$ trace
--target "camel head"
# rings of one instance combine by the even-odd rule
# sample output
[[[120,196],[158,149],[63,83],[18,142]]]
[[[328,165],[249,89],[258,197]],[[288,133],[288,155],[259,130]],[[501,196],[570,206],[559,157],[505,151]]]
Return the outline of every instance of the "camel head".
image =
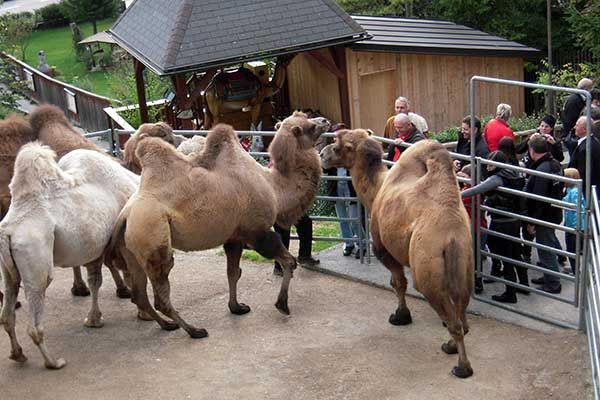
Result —
[[[136,155],[136,149],[138,146],[139,142],[145,138],[152,137],[158,138],[174,147],[179,140],[173,133],[172,129],[168,124],[161,122],[157,123],[148,123],[142,124],[126,143],[124,147],[123,164],[126,168],[137,174],[141,174],[141,164],[139,159]]]
[[[315,143],[322,133],[328,130],[330,126],[329,120],[321,117],[317,118],[310,118],[305,114],[296,110],[291,116],[276,124],[277,132],[269,147],[269,153],[275,169],[285,175],[289,175],[293,169],[297,167],[297,161],[315,158],[317,163],[319,162],[316,156]]]
[[[368,130],[360,129],[350,130],[345,129],[337,131],[335,142],[323,148],[320,154],[322,166],[326,169],[333,168],[346,168],[350,169],[360,160],[367,162],[368,164],[381,163],[383,152],[381,144],[374,139],[370,138]]]

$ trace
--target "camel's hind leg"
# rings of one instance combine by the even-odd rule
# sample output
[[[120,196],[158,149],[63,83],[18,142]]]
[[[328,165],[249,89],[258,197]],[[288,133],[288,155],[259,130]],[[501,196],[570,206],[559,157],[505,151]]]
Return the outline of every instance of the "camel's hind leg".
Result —
[[[251,311],[250,307],[242,303],[238,303],[237,298],[237,283],[242,273],[240,266],[240,260],[243,248],[242,242],[229,242],[224,245],[224,249],[227,257],[227,272],[229,288],[229,303],[228,305],[231,313],[238,315],[242,315]]]
[[[293,271],[296,267],[296,260],[289,252],[282,243],[281,238],[275,231],[266,231],[264,234],[260,235],[254,240],[252,244],[255,250],[264,257],[270,259],[274,259],[283,267],[283,277],[281,286],[277,301],[275,305],[278,310],[284,314],[289,315],[288,298],[289,287],[290,281],[293,275]]]
[[[27,361],[27,359],[24,355],[21,347],[17,339],[15,330],[16,320],[15,310],[16,306],[20,283],[20,276],[16,276],[16,280],[12,280],[11,276],[7,272],[3,274],[5,281],[5,294],[0,315],[0,324],[4,324],[4,328],[10,338],[11,346],[11,353],[9,358],[20,363]]]
[[[174,330],[179,328],[179,325],[171,321],[167,321],[160,316],[152,306],[148,298],[147,289],[147,277],[135,258],[127,249],[121,248],[120,250],[123,257],[126,261],[131,280],[132,294],[131,300],[138,308],[138,318],[145,320],[154,320],[160,325],[162,329],[169,331]]]
[[[71,293],[75,296],[81,297],[85,297],[90,295],[90,291],[86,285],[83,279],[80,267],[73,267],[73,275],[74,279],[73,281],[73,285],[71,289]]]
[[[84,322],[85,326],[92,328],[99,328],[103,326],[102,315],[99,306],[99,290],[102,284],[102,259],[98,259],[93,262],[86,265],[87,271],[88,285],[91,291],[92,297],[92,305],[87,317]]]

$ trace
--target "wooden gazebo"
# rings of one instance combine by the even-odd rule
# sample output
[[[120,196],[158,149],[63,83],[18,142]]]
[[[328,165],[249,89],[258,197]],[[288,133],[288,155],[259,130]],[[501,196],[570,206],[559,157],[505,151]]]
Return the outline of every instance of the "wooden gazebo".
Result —
[[[148,111],[144,86],[143,70],[148,69],[161,76],[171,76],[179,110],[191,109],[194,103],[220,68],[245,62],[306,52],[327,69],[336,73],[337,79],[344,80],[345,76],[336,72],[344,70],[344,45],[369,37],[366,31],[338,6],[334,0],[308,0],[301,2],[293,0],[271,0],[258,2],[247,0],[135,0],[116,22],[109,31],[114,40],[134,58],[138,99],[142,123],[148,121]],[[323,58],[316,49],[329,48],[334,61]],[[195,86],[191,90],[185,76],[195,72]],[[189,120],[183,119],[176,125],[189,130],[192,126]],[[339,84],[339,90],[345,90],[346,84]],[[343,92],[339,96],[347,98]]]

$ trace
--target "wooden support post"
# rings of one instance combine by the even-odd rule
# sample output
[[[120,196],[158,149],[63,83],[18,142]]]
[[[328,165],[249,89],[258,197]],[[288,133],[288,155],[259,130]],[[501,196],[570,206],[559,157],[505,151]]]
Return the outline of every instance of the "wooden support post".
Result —
[[[338,81],[341,115],[342,121],[346,126],[351,127],[350,106],[349,93],[348,84],[349,86],[345,47],[340,45],[330,48],[336,66],[343,76],[338,76]]]
[[[144,64],[138,60],[134,58],[134,65],[136,84],[138,101],[140,114],[140,118],[142,123],[147,123],[149,122],[147,102],[146,100],[145,87],[144,81],[143,72],[145,68]]]
[[[177,74],[173,79],[174,88],[175,88],[176,97],[179,107],[179,112],[186,110],[191,108],[191,103],[188,99],[188,93],[186,81],[184,74]],[[188,130],[193,129],[193,124],[191,119],[179,119],[181,129]],[[172,127],[176,129],[180,127]]]

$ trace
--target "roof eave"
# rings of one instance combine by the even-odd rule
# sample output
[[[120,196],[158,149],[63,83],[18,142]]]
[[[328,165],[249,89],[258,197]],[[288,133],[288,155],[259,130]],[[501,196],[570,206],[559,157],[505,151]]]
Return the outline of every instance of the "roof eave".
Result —
[[[520,57],[527,59],[538,59],[542,56],[541,51],[531,48],[520,50],[486,49],[475,49],[455,47],[453,48],[448,48],[420,46],[401,46],[374,44],[366,42],[364,43],[354,43],[351,48],[356,51],[392,52],[397,53],[427,54],[444,55],[457,55],[480,56]]]

